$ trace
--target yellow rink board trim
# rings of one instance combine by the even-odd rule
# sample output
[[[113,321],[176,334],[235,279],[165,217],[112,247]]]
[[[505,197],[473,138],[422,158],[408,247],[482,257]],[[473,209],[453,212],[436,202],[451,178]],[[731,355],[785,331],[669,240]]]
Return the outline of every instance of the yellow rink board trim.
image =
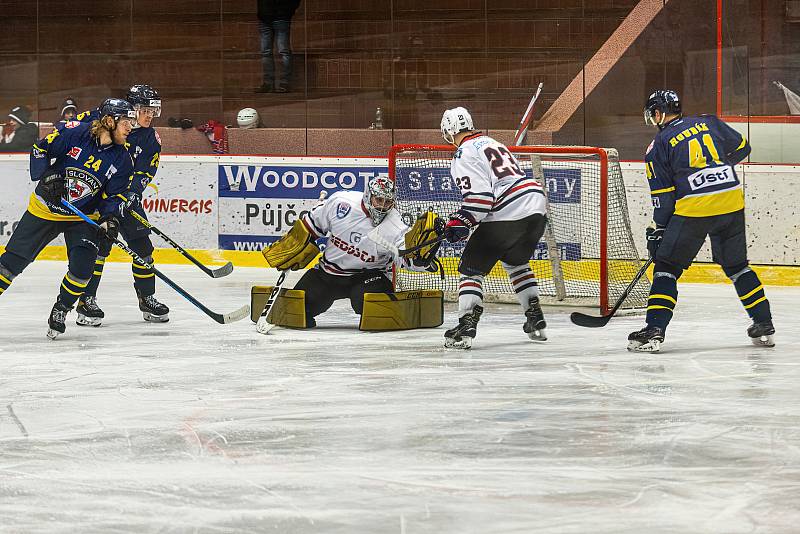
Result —
[[[235,266],[246,267],[268,267],[261,251],[189,250],[191,254],[207,266],[220,265],[230,260]],[[753,269],[759,276],[764,285],[800,286],[800,266],[786,266],[752,265]],[[731,283],[720,267],[714,264],[699,263],[693,265],[680,277],[680,282],[691,283]],[[599,262],[590,260],[584,262],[566,261],[560,262],[566,280],[599,280]],[[173,249],[155,249],[153,256],[156,264],[192,264]],[[40,253],[36,260],[47,260],[66,261],[66,251],[64,246],[48,246]],[[631,278],[637,269],[632,263],[619,261],[609,263],[609,273],[626,274],[625,278]],[[539,275],[546,276],[551,274],[551,264],[547,261],[531,261]],[[114,262],[130,262],[130,256],[115,247],[107,260]],[[444,258],[446,273],[456,275],[456,258]],[[498,264],[489,276],[502,273],[502,269]],[[652,280],[652,266],[648,271],[648,275]],[[5,247],[0,245],[0,253],[5,252]],[[429,272],[422,276],[432,276]],[[416,273],[408,272],[412,277]],[[309,267],[315,265],[315,260]]]

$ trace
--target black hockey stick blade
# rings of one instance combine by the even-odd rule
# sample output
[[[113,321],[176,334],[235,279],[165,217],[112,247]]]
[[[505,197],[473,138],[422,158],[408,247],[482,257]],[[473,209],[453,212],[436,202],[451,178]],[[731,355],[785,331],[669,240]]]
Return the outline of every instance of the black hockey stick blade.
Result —
[[[232,273],[233,269],[233,264],[229,261],[224,265],[216,269],[209,269],[210,274],[214,278],[220,278],[228,275]]]
[[[216,269],[210,269],[204,265],[192,255],[162,231],[147,220],[134,211],[127,212],[144,226],[158,235],[182,255],[193,263],[208,275],[214,278],[220,278],[229,275],[233,270],[233,264],[229,262],[222,266]]]
[[[654,262],[652,257],[645,262],[618,299],[611,311],[607,315],[599,316],[593,316],[577,312],[572,312],[569,319],[575,324],[579,326],[591,328],[596,328],[605,326],[616,313],[628,296],[629,294],[646,272],[648,267]]]
[[[132,250],[123,242],[114,238],[112,243],[124,251],[137,263],[153,271],[155,275],[211,318],[221,324],[227,324],[238,321],[249,315],[250,311],[249,305],[246,305],[233,312],[226,314],[219,314],[209,309],[180,286],[152,265],[148,263]],[[92,220],[76,207],[63,198],[61,203],[71,211],[91,225],[99,227],[98,223]]]
[[[603,327],[609,322],[613,315],[610,314],[602,316],[593,316],[578,312],[572,312],[569,319],[575,324],[579,326],[593,328]]]

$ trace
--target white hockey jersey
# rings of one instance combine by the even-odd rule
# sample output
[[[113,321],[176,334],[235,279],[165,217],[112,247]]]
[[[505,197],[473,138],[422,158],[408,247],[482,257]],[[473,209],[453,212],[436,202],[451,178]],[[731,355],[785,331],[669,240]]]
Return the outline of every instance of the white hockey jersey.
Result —
[[[369,239],[368,234],[376,228],[363,204],[363,193],[354,191],[341,191],[334,194],[300,218],[311,234],[314,240],[328,235],[328,243],[317,267],[330,274],[338,276],[349,276],[368,270],[380,270],[389,275],[395,260],[393,252]],[[392,209],[378,226],[381,237],[401,248],[405,247],[404,238],[409,228],[404,223],[397,209]]]
[[[535,213],[546,214],[546,200],[542,184],[538,180],[527,177],[517,161],[507,147],[490,137],[479,132],[465,138],[455,153],[451,166],[451,175],[462,192],[462,209],[477,222],[509,221],[522,219]]]

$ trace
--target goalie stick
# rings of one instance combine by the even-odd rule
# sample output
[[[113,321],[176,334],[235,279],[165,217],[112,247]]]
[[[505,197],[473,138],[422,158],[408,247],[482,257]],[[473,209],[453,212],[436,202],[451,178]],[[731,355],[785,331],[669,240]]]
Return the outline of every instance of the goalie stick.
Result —
[[[117,246],[131,256],[134,261],[144,267],[153,271],[155,275],[161,279],[171,287],[178,293],[218,323],[223,324],[227,324],[238,321],[248,316],[250,312],[250,306],[246,305],[233,312],[226,314],[220,314],[212,311],[200,302],[180,286],[174,282],[152,265],[148,263],[132,250],[123,242],[115,238],[111,241]],[[88,223],[100,229],[99,224],[89,218],[81,211],[63,198],[60,203]]]
[[[643,265],[618,299],[611,311],[606,315],[598,317],[585,314],[578,312],[574,312],[570,315],[570,319],[575,325],[592,328],[602,327],[607,324],[621,306],[629,294],[645,273],[647,269],[654,261],[652,257]]]
[[[525,139],[531,119],[533,115],[533,108],[540,94],[543,87],[543,82],[540,82],[537,89],[520,121],[519,125],[514,137],[514,145],[521,146],[521,144]]]
[[[281,270],[277,281],[259,317],[256,328],[256,332],[266,335],[270,332],[275,325],[267,321],[268,314],[278,297],[286,278],[287,270]],[[320,194],[318,201],[320,202],[324,201],[328,193],[323,190]]]
[[[281,270],[277,281],[271,292],[257,323],[256,330],[258,333],[266,335],[276,326],[266,320],[270,311],[278,297],[286,278],[287,270]]]
[[[201,269],[206,274],[213,278],[220,278],[229,275],[233,270],[233,265],[230,261],[218,268],[214,269],[208,268],[159,229],[153,225],[147,220],[134,211],[127,212],[147,228],[151,230],[159,236],[181,254]]]

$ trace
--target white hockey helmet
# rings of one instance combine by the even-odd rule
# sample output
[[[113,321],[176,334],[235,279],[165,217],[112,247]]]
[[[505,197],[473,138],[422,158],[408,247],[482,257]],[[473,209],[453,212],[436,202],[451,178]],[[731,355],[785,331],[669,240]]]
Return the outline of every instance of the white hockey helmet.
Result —
[[[368,181],[364,191],[363,202],[375,226],[379,225],[394,206],[396,194],[394,182],[385,176],[378,176],[372,178]]]
[[[456,135],[462,132],[474,130],[473,120],[467,109],[463,107],[456,107],[445,111],[442,117],[440,125],[442,136],[447,143],[454,144],[454,140]]]
[[[244,108],[238,112],[237,117],[237,123],[240,128],[246,129],[257,128],[259,121],[259,116],[257,111],[253,108]]]

